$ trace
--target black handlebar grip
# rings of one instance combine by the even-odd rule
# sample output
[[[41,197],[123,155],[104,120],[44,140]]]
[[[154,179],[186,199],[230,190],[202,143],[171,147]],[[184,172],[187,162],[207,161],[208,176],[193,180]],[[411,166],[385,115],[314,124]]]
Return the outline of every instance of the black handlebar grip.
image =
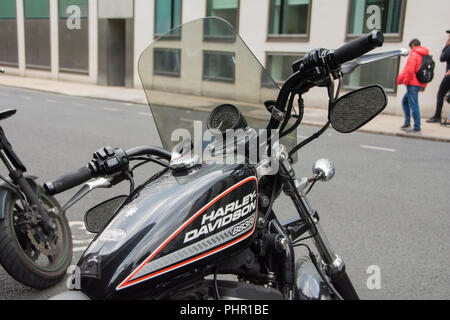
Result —
[[[93,177],[91,171],[88,166],[86,166],[81,168],[70,173],[66,174],[59,178],[53,181],[44,183],[44,188],[48,194],[53,195],[60,193],[77,186],[89,180]]]
[[[335,50],[335,62],[339,65],[357,58],[365,54],[378,47],[382,46],[384,41],[384,37],[383,33],[379,30],[374,30],[369,34],[361,37],[357,39],[351,41],[347,43],[341,47]]]

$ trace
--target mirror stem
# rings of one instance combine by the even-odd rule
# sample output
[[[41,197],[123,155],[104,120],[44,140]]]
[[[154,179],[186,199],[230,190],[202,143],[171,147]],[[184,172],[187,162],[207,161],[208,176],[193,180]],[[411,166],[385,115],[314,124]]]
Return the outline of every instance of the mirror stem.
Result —
[[[335,102],[335,89],[334,80],[330,72],[329,77],[329,83],[327,87],[328,91],[329,100],[330,104],[334,104]]]
[[[335,97],[334,96],[334,101],[337,101],[339,97],[341,91],[343,87],[343,83],[342,79],[343,79],[342,73],[340,73],[340,75],[338,79],[338,86]]]

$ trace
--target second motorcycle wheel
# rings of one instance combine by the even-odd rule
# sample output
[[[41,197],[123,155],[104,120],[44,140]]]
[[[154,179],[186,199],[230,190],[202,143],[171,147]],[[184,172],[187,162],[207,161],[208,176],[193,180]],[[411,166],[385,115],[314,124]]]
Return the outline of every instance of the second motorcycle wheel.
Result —
[[[61,212],[59,204],[53,197],[46,195],[44,189],[40,188],[42,203],[44,208],[49,214],[51,221],[57,228],[53,237],[46,236],[40,227],[30,229],[30,215],[26,212],[22,203],[14,192],[8,192],[2,208],[5,217],[0,222],[0,262],[4,268],[14,279],[27,286],[38,289],[45,289],[55,285],[64,277],[72,259],[72,238],[70,228],[66,216]]]

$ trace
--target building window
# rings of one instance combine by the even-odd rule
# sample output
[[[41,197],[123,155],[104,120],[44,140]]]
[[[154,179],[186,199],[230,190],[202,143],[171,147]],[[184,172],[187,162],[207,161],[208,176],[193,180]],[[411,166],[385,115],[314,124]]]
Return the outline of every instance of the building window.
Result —
[[[170,76],[179,77],[181,68],[181,50],[179,49],[153,48],[154,58],[154,69],[153,74],[156,75]]]
[[[348,24],[348,38],[358,37],[362,34],[366,34],[375,29],[381,29],[385,34],[386,40],[397,41],[402,41],[403,26],[406,4],[406,0],[350,0],[350,4]]]
[[[82,73],[89,73],[89,35],[88,12],[88,0],[59,0],[59,67],[60,71]]]
[[[0,64],[5,65],[18,66],[18,52],[17,33],[16,10],[16,0],[2,0],[0,3]]]
[[[267,64],[267,70],[269,74],[272,78],[278,85],[282,84],[293,74],[292,65],[295,62],[303,58],[304,54],[302,53],[268,53],[266,57]],[[272,85],[271,81],[266,82],[263,77],[263,86]]]
[[[207,80],[227,82],[235,82],[235,59],[234,52],[203,51],[203,80]]]
[[[155,0],[155,37],[158,37],[166,33],[175,28],[181,24],[181,0]],[[181,29],[177,28],[176,32],[178,33],[173,35],[175,37],[180,37],[179,31]]]
[[[221,18],[227,21],[236,31],[238,30],[239,10],[239,0],[207,0],[207,6],[206,17],[213,16]],[[209,20],[205,20],[205,39],[222,39],[227,40],[234,39],[234,31],[230,28],[225,28],[222,24]]]
[[[399,69],[399,64],[400,58],[395,57],[392,58],[372,63],[360,66],[354,70],[351,74],[344,76],[344,88],[349,89],[355,89],[371,85],[378,84],[384,87],[387,92],[395,93],[397,89],[397,80]]]
[[[24,0],[25,35],[26,59],[26,66],[29,68],[46,69],[50,69],[50,61],[51,57],[50,52],[50,33],[49,10],[49,0]]]
[[[304,38],[308,40],[311,8],[311,0],[270,0],[269,27],[269,39],[290,38]]]

